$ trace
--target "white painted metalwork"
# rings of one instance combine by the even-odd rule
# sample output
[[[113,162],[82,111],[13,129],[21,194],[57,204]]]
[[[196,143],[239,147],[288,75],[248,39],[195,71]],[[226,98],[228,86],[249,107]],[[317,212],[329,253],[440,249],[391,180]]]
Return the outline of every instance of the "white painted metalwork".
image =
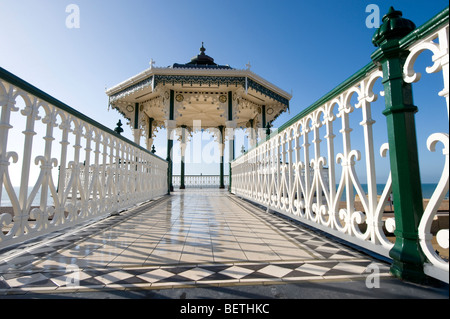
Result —
[[[12,207],[0,207],[0,249],[26,240],[89,220],[120,211],[138,203],[158,197],[167,193],[167,162],[121,137],[68,107],[63,107],[61,102],[56,106],[37,96],[34,91],[30,93],[0,78],[0,105],[1,109],[0,130],[0,196],[7,197]],[[14,134],[10,134],[13,129],[19,130]]]
[[[431,232],[432,223],[443,200],[449,189],[449,136],[448,132],[437,132],[430,135],[427,140],[427,146],[430,151],[435,152],[437,143],[442,143],[444,147],[442,153],[445,159],[440,180],[423,214],[419,227],[419,236],[422,249],[428,260],[424,265],[424,270],[426,274],[444,281],[449,282],[449,263],[438,255],[432,245],[433,236]],[[448,24],[427,37],[415,43],[409,48],[410,52],[404,66],[404,80],[409,83],[418,82],[421,78],[421,74],[413,70],[417,59],[422,52],[431,50],[432,54],[431,61],[432,65],[426,68],[426,73],[442,73],[444,86],[443,90],[439,92],[439,96],[444,97],[446,102],[447,110],[447,116],[449,116],[449,27]],[[449,229],[440,229],[436,235],[436,240],[440,247],[447,250],[449,247]]]
[[[343,92],[331,97],[322,104],[268,140],[239,158],[232,163],[232,193],[262,204],[273,210],[286,214],[307,224],[326,231],[332,234],[386,256],[393,244],[388,240],[383,229],[383,212],[389,198],[391,183],[389,177],[382,195],[377,197],[375,166],[375,154],[372,125],[376,122],[372,119],[371,105],[378,97],[373,91],[374,83],[382,77],[382,72],[375,69]],[[359,111],[364,134],[364,146],[367,182],[367,192],[364,191],[354,164],[361,159],[361,151],[353,148],[350,121],[350,117]],[[334,126],[341,126],[340,133],[342,140],[342,151],[336,155]],[[356,210],[355,204],[356,197],[361,201],[362,210]],[[382,157],[386,155],[388,147],[385,143],[381,149]],[[357,103],[352,106],[351,99],[356,93]],[[325,127],[325,132],[320,133],[321,127]],[[340,177],[336,165],[340,166]]]
[[[377,197],[374,139],[373,126],[375,122],[372,117],[371,104],[376,101],[378,95],[373,92],[375,82],[382,77],[382,71],[373,69],[344,89],[338,91],[313,107],[310,112],[302,112],[302,116],[266,141],[237,159],[231,165],[231,192],[239,196],[246,198],[352,243],[388,257],[393,244],[386,235],[395,231],[395,219],[384,215],[385,208],[390,198],[392,184],[390,174],[386,182],[378,181],[386,185],[381,195]],[[440,180],[425,210],[418,229],[422,248],[428,260],[424,265],[425,274],[447,282],[449,278],[449,264],[435,250],[432,245],[431,225],[438,209],[449,189],[449,132],[437,132],[428,137],[427,148],[434,153],[437,143],[442,143],[445,162]],[[446,99],[447,115],[449,114],[449,30],[448,21],[446,25],[422,39],[416,39],[408,48],[410,52],[404,67],[404,78],[407,83],[420,81],[420,73],[414,72],[414,65],[419,55],[424,51],[428,50],[432,52],[432,66],[426,69],[427,73],[443,72],[444,89],[438,94]],[[351,141],[355,138],[350,119],[355,117],[357,112],[361,115],[364,140],[364,150],[355,149]],[[437,232],[435,237],[438,244],[445,249],[449,247],[449,229],[442,229]],[[362,151],[365,156],[365,172],[359,176],[354,166],[361,158]],[[342,139],[341,150],[337,155],[334,127],[340,124],[339,134]],[[379,151],[384,158],[388,151],[388,144],[384,143]],[[361,187],[360,178],[367,176],[367,192]],[[359,198],[362,209],[358,210],[355,204],[355,198]],[[351,103],[353,95],[357,95],[357,102]],[[325,126],[326,133],[321,135],[320,129]],[[311,173],[305,174],[308,169]]]
[[[184,183],[186,187],[191,188],[211,188],[220,186],[220,175],[185,175]],[[173,175],[173,187],[177,187],[181,186],[181,175]],[[228,175],[224,175],[224,186],[229,185],[229,180]]]

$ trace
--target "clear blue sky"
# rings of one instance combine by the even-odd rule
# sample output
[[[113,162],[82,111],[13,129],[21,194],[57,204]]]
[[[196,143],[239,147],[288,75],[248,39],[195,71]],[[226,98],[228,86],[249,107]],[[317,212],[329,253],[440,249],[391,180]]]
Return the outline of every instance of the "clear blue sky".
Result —
[[[377,4],[383,16],[392,5],[419,26],[446,7],[449,2],[441,0],[416,1],[355,0],[329,1],[197,0],[130,0],[126,1],[82,0],[0,0],[0,24],[1,34],[0,66],[4,68],[110,128],[114,128],[120,116],[119,112],[107,110],[108,102],[105,90],[148,68],[150,59],[154,59],[157,66],[166,66],[176,63],[185,63],[198,53],[201,42],[205,42],[206,52],[219,63],[242,69],[250,61],[254,72],[292,94],[290,114],[283,114],[274,124],[279,126],[326,93],[370,61],[370,56],[376,48],[370,42],[375,29],[366,28],[367,4]],[[434,99],[422,100],[416,97],[421,123],[419,128],[426,138],[436,127],[449,132],[444,101]],[[65,22],[67,17],[66,6],[72,3],[80,7],[80,29],[67,29]],[[434,182],[440,174],[440,165],[424,165],[424,181]],[[165,131],[160,142],[156,142],[159,156],[165,157]],[[429,114],[438,112],[442,115],[432,117],[433,125],[429,124]],[[423,155],[422,162],[428,163],[428,155]],[[443,80],[437,76],[436,81],[440,87]],[[131,138],[130,130],[126,129],[125,135]],[[425,142],[419,137],[419,144]]]

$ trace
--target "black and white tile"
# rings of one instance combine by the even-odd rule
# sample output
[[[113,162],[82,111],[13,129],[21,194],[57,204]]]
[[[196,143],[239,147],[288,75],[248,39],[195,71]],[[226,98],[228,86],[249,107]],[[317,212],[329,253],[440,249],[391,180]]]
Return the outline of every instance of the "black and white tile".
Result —
[[[264,282],[287,282],[309,280],[345,279],[364,278],[375,264],[381,276],[389,276],[389,269],[387,265],[370,257],[303,227],[299,224],[232,199],[224,192],[207,197],[200,193],[186,193],[183,197],[174,195],[157,203],[144,206],[89,224],[62,232],[48,240],[38,241],[4,252],[0,252],[0,295],[20,291],[64,291],[106,288],[116,289],[151,288],[167,288],[178,286],[252,284]]]

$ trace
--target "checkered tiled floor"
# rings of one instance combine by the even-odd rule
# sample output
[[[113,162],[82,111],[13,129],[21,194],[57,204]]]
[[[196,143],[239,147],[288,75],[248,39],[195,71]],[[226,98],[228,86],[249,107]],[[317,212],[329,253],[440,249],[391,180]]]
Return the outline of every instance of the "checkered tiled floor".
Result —
[[[171,196],[88,225],[70,230],[49,240],[6,252],[0,252],[0,294],[28,291],[67,291],[105,288],[118,289],[149,288],[169,288],[179,286],[253,284],[269,282],[287,282],[309,280],[364,278],[369,274],[368,266],[376,264],[384,277],[388,275],[388,266],[338,243],[333,242],[280,217],[265,212],[229,195],[226,191],[210,190],[187,190],[174,192]]]

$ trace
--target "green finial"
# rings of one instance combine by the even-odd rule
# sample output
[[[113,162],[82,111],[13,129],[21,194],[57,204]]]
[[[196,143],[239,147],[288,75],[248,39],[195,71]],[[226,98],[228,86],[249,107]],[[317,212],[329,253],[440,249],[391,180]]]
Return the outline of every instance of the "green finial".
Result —
[[[118,134],[121,135],[121,134],[124,130],[121,128],[122,124],[120,119],[116,125],[118,126],[113,130]]]
[[[416,28],[415,24],[410,20],[402,18],[402,12],[396,10],[391,6],[388,12],[382,19],[383,23],[377,30],[372,38],[372,42],[377,48],[383,43],[388,40],[395,39],[401,39],[412,31]]]

